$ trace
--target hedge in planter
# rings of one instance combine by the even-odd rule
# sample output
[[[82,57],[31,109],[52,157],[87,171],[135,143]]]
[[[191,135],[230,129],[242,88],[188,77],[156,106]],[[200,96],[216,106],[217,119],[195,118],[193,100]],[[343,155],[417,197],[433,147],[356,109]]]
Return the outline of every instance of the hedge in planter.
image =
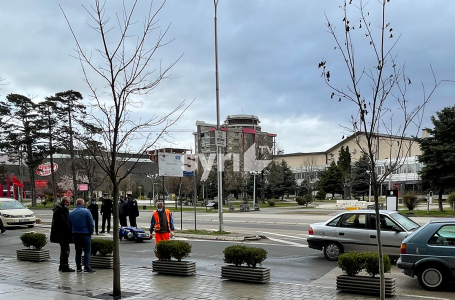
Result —
[[[113,257],[112,255],[114,247],[114,243],[112,240],[100,239],[91,239],[91,251],[90,264],[92,268],[102,268],[113,269]]]
[[[267,252],[265,249],[254,247],[248,247],[244,245],[235,245],[227,247],[223,252],[224,254],[224,262],[232,265],[226,266],[222,266],[221,274],[222,278],[238,281],[264,283],[270,281],[270,269],[259,267],[256,265],[262,265],[262,263],[267,257]],[[242,264],[246,264],[247,266],[242,266]]]
[[[42,249],[47,243],[47,238],[45,234],[41,233],[31,232],[21,234],[20,238],[24,246],[29,248],[27,249],[20,249],[16,250],[18,260],[34,261],[38,262],[40,261],[44,261],[50,258],[49,249]]]
[[[337,277],[337,289],[349,292],[371,294],[380,294],[380,278],[374,276],[379,275],[379,256],[377,253],[365,252],[352,252],[350,253],[344,253],[339,256],[338,261],[338,265],[346,274]],[[394,294],[396,286],[395,282],[395,278],[385,278],[386,290],[385,292],[388,297]],[[390,272],[391,268],[391,263],[388,255],[383,255],[384,263],[384,272]],[[356,276],[362,270],[372,276]]]
[[[156,272],[164,274],[179,275],[183,276],[194,275],[196,272],[196,267],[195,262],[187,261],[182,261],[182,259],[188,257],[191,252],[191,246],[188,242],[184,241],[176,240],[168,240],[164,241],[160,241],[156,246],[155,250],[155,254],[158,260],[152,262],[152,266],[153,272]],[[171,259],[173,258],[177,261]]]

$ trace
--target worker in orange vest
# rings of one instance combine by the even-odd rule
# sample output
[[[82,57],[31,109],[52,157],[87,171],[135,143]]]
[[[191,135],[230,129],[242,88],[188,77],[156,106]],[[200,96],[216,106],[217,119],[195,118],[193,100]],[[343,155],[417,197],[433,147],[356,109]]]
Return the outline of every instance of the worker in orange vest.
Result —
[[[153,213],[151,220],[150,232],[151,236],[155,231],[155,240],[156,244],[162,240],[168,240],[174,236],[174,227],[172,213],[167,209],[163,209],[163,203],[158,201],[157,205],[157,209]]]

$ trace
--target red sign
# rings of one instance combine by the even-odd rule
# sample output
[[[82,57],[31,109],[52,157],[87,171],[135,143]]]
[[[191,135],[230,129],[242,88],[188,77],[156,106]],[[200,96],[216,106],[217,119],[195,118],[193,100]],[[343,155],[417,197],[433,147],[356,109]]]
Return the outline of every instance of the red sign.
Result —
[[[47,163],[45,163],[38,166],[36,172],[39,176],[47,176],[51,175],[51,166],[49,162]],[[54,171],[55,173],[58,169],[58,166],[55,162],[53,165]]]
[[[88,184],[79,184],[79,189],[78,187],[79,191],[88,191]]]
[[[46,188],[48,185],[48,181],[46,180],[35,180],[35,187],[40,188]]]

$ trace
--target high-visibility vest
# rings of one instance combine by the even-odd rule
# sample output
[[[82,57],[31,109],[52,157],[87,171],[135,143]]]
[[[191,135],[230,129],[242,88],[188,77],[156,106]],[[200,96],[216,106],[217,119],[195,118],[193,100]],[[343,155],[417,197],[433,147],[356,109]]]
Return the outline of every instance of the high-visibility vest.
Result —
[[[160,224],[159,215],[157,210],[155,210],[153,214],[154,220],[155,218],[155,223],[154,228],[155,232],[161,231],[160,230]],[[170,225],[170,211],[167,209],[165,209],[165,213],[166,215],[169,232],[171,232]]]

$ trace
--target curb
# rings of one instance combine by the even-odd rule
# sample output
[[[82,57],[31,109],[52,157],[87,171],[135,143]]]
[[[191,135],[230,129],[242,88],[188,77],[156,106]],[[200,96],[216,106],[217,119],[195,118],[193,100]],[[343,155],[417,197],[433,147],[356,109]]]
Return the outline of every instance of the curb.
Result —
[[[261,235],[250,236],[242,237],[226,236],[206,235],[185,234],[181,234],[177,233],[174,235],[177,237],[189,238],[198,239],[210,240],[231,241],[248,241],[266,239],[266,237]]]

